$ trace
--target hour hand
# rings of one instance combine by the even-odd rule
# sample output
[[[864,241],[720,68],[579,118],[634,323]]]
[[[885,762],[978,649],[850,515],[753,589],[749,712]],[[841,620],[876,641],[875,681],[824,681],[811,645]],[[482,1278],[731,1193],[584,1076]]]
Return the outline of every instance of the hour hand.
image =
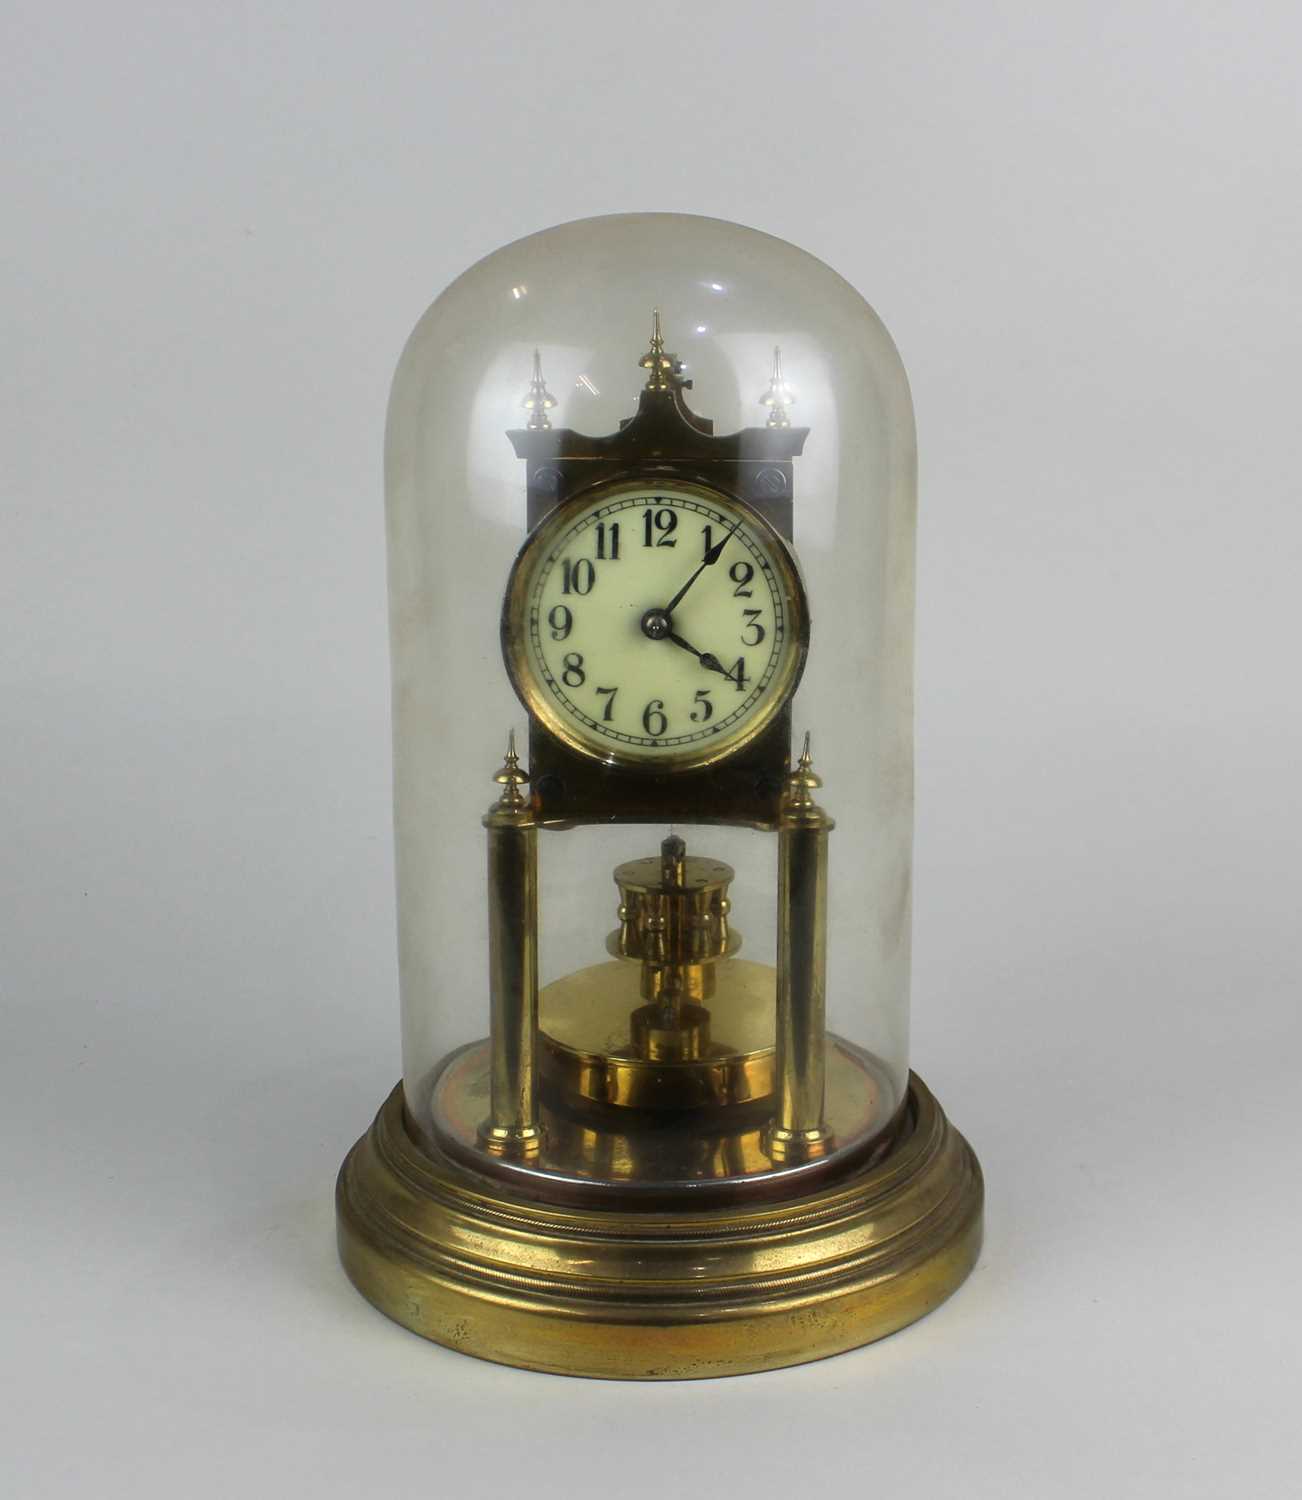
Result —
[[[726,676],[730,675],[714,655],[708,652],[701,652],[682,637],[671,630],[667,632],[663,638],[696,656],[702,665],[708,669],[719,672]]]

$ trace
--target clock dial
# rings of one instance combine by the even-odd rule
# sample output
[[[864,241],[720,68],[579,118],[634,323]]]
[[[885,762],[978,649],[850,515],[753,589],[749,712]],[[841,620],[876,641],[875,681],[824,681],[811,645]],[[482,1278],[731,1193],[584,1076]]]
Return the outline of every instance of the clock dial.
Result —
[[[562,740],[581,751],[611,762],[686,767],[721,758],[760,732],[795,689],[809,636],[804,592],[789,551],[777,533],[758,515],[716,490],[688,483],[626,481],[602,487],[557,509],[524,546],[512,572],[504,609],[503,638],[508,671],[526,707]]]

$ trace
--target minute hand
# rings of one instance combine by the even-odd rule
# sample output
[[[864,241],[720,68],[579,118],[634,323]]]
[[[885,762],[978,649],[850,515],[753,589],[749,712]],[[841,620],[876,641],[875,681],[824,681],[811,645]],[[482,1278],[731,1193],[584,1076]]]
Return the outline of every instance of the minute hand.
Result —
[[[740,517],[729,532],[717,543],[706,552],[702,562],[664,608],[663,613],[670,616],[703,571],[717,562],[726,546],[743,523]]]

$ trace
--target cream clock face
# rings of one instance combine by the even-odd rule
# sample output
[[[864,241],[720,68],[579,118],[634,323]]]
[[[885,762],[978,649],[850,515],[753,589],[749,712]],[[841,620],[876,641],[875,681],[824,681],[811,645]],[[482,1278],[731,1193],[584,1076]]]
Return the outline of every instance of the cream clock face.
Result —
[[[508,671],[524,703],[552,732],[572,747],[608,762],[688,767],[721,758],[758,734],[794,692],[809,638],[805,595],[792,557],[778,534],[757,514],[716,490],[688,483],[627,481],[601,487],[558,508],[526,543],[513,569],[504,607],[503,640]]]

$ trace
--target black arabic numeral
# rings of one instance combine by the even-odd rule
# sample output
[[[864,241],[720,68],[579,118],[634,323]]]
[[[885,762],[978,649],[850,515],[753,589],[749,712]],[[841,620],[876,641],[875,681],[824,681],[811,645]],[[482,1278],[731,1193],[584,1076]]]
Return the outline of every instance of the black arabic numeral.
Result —
[[[584,595],[590,593],[595,583],[595,567],[592,561],[584,558],[574,562],[567,558],[562,563],[562,593]]]
[[[714,708],[710,698],[710,689],[697,689],[695,695],[695,705],[689,717],[695,722],[701,723],[708,722],[713,716]]]
[[[612,715],[617,687],[596,687],[595,692],[599,695],[608,695],[601,721],[608,723],[612,721]]]
[[[712,527],[708,524],[703,527],[703,557],[708,558],[713,546],[713,542]]]
[[[551,629],[551,638],[556,641],[562,641],[567,638],[571,631],[573,623],[572,611],[566,606],[557,604],[548,613],[548,622]]]
[[[745,673],[745,661],[743,657],[739,657],[730,669],[726,670],[725,675],[734,681],[738,691],[742,691],[748,685],[750,680]]]
[[[613,523],[608,526],[605,522],[598,522],[596,529],[596,559],[601,560],[619,560],[619,523]]]
[[[731,565],[728,575],[737,586],[734,590],[734,597],[747,598],[752,597],[752,590],[746,587],[752,580],[754,573],[752,564],[744,560],[740,560]]]
[[[562,680],[567,687],[576,688],[582,685],[586,679],[586,674],[583,668],[584,659],[581,653],[571,652],[566,654],[563,659],[564,669],[562,673]]]
[[[751,647],[759,645],[766,637],[765,627],[758,622],[762,611],[757,608],[747,608],[742,611],[747,622],[742,631],[740,638],[743,644]]]
[[[644,513],[644,547],[676,547],[676,540],[673,535],[678,522],[677,513],[672,509],[665,508],[653,511],[648,508]],[[663,535],[656,537],[657,531]]]
[[[664,710],[663,700],[656,699],[650,701],[646,706],[642,718],[643,727],[647,735],[653,738],[663,736],[668,726],[668,720]]]

